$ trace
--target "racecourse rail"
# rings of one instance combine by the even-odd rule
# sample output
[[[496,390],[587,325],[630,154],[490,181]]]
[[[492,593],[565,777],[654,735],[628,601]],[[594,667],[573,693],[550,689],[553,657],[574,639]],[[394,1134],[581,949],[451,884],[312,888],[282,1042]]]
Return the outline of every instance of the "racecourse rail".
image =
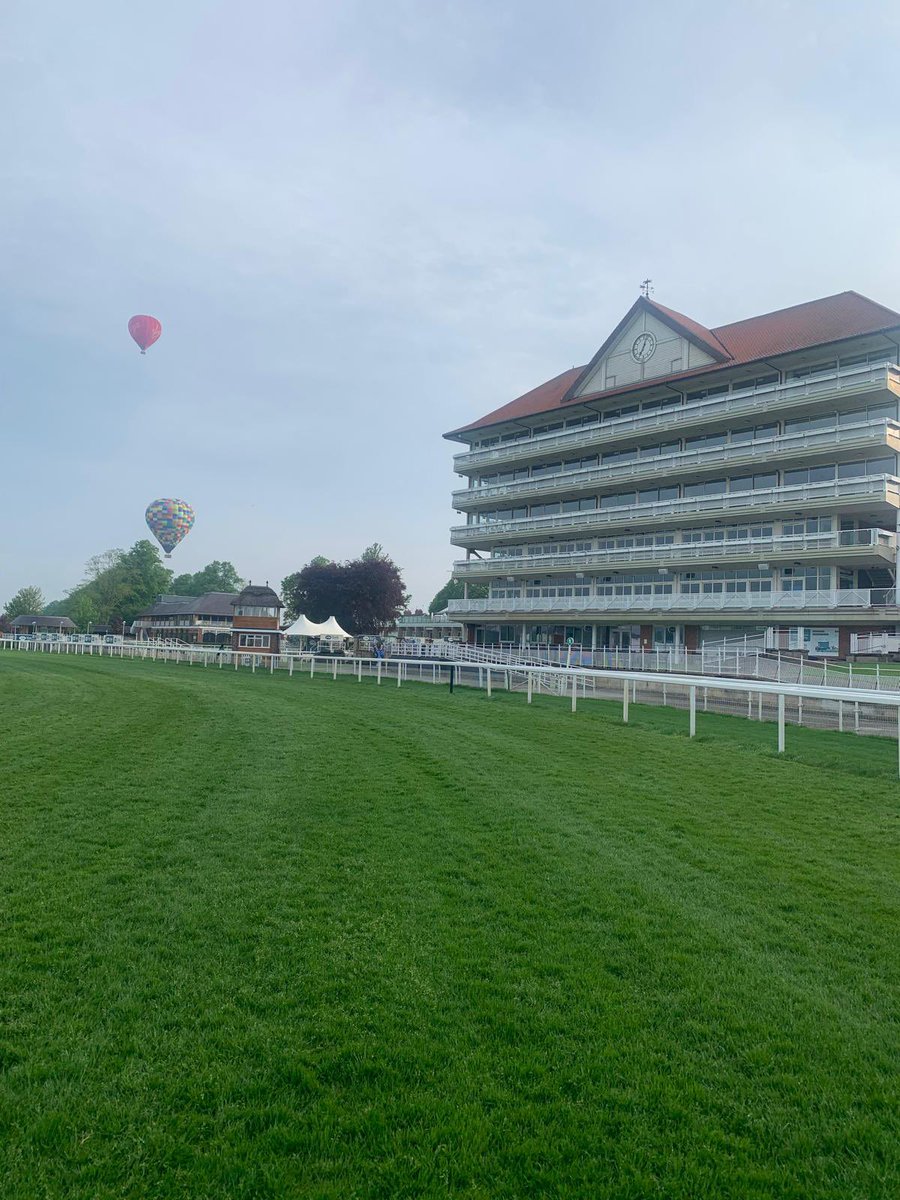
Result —
[[[846,687],[641,671],[427,659],[301,654],[264,655],[223,649],[156,645],[147,642],[98,644],[0,639],[0,649],[18,652],[132,659],[273,674],[277,669],[292,676],[338,675],[372,679],[378,684],[414,682],[481,688],[489,698],[497,688],[524,693],[529,705],[537,694],[567,698],[574,714],[581,699],[621,699],[623,722],[628,723],[630,705],[638,702],[688,710],[688,736],[695,737],[697,710],[777,723],[777,750],[784,753],[786,724],[898,738],[898,772],[900,776],[900,692]]]

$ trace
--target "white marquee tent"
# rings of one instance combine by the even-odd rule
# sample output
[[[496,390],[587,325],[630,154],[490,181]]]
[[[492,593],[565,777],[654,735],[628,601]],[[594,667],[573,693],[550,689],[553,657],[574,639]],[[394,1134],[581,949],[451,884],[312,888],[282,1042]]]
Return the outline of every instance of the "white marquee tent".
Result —
[[[342,629],[333,615],[326,621],[321,623],[313,622],[301,614],[293,624],[281,632],[284,637],[348,638],[352,636]]]

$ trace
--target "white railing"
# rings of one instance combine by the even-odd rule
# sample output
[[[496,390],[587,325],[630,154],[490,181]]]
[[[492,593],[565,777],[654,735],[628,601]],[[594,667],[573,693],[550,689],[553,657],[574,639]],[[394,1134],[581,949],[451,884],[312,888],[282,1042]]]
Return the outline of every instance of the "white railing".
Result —
[[[668,612],[720,612],[827,611],[894,606],[894,589],[861,589],[811,590],[793,591],[697,593],[673,593],[669,594],[530,598],[451,600],[447,607],[452,613],[463,617],[529,614],[583,614],[585,618],[597,613]]]
[[[776,682],[759,678],[712,678],[700,675],[599,668],[480,664],[464,661],[412,660],[333,656],[265,655],[203,649],[121,644],[90,646],[61,643],[18,642],[0,638],[0,648],[55,654],[93,653],[95,648],[101,657],[138,660],[275,675],[276,670],[289,677],[350,678],[361,684],[364,678],[401,687],[405,683],[449,684],[451,695],[455,685],[482,689],[489,699],[497,688],[525,693],[528,705],[545,692],[566,697],[574,714],[580,700],[601,700],[616,696],[621,700],[623,723],[629,722],[630,705],[638,700],[651,704],[689,709],[688,736],[696,735],[698,710],[743,716],[761,721],[774,718],[777,725],[777,750],[784,752],[787,722],[861,733],[890,734],[900,740],[900,692],[860,686],[849,692],[848,686]]]
[[[704,643],[698,650],[689,650],[683,646],[625,649],[617,647],[592,649],[581,644],[565,645],[497,643],[489,646],[407,639],[388,644],[385,649],[390,656],[472,662],[502,666],[553,666],[574,669],[591,668],[648,673],[674,672],[716,677],[748,678],[808,685],[900,691],[900,676],[890,671],[882,672],[879,663],[872,668],[862,668],[825,656],[809,656],[799,652],[782,653],[766,651],[767,633]]]
[[[627,505],[540,517],[528,517],[480,522],[451,528],[451,542],[460,545],[475,543],[487,544],[499,537],[520,537],[532,531],[602,529],[614,525],[653,526],[676,517],[727,513],[733,518],[744,515],[758,518],[768,509],[794,509],[819,511],[822,507],[862,498],[872,503],[888,503],[900,508],[900,479],[894,476],[879,475],[858,478],[762,489],[755,491],[680,498],[652,503]]]
[[[458,510],[475,509],[499,498],[514,503],[520,499],[536,495],[576,492],[592,485],[604,486],[625,480],[660,479],[724,464],[734,468],[758,466],[761,459],[768,463],[788,455],[802,458],[803,454],[842,448],[858,447],[862,450],[875,444],[891,446],[891,439],[900,439],[900,423],[890,419],[879,419],[853,426],[838,426],[825,430],[784,434],[738,445],[728,445],[684,451],[625,463],[558,473],[524,481],[470,487],[453,492],[453,507]]]
[[[900,654],[900,635],[886,632],[868,632],[864,633],[850,633],[850,654],[871,655],[879,654],[881,655]]]
[[[464,452],[454,457],[454,470],[463,475],[472,467],[531,458],[556,449],[573,450],[623,439],[635,434],[707,425],[710,421],[735,416],[771,413],[819,404],[851,395],[886,390],[900,394],[900,368],[886,363],[850,367],[817,376],[754,388],[736,390],[729,393],[659,410],[625,416],[599,423],[513,441],[500,446]],[[569,408],[558,408],[553,414],[563,420]]]
[[[598,551],[565,553],[553,555],[526,555],[457,561],[453,565],[454,577],[499,578],[516,571],[527,573],[560,569],[576,571],[591,567],[616,567],[624,563],[679,563],[744,558],[754,561],[767,557],[793,557],[805,553],[820,555],[840,550],[850,551],[876,549],[879,556],[892,564],[896,551],[896,534],[879,529],[810,534],[696,542],[678,542],[652,547],[624,547]]]

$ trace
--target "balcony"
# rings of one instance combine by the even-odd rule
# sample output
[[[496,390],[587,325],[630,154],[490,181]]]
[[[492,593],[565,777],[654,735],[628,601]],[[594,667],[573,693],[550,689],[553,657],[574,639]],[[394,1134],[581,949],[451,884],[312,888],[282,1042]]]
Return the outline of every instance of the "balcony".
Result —
[[[668,479],[688,475],[692,476],[744,468],[750,469],[775,461],[800,461],[822,454],[831,456],[836,452],[865,451],[879,444],[900,451],[900,422],[888,418],[852,425],[834,426],[829,429],[778,435],[743,444],[694,449],[632,462],[550,475],[531,480],[463,489],[453,493],[453,508],[467,512],[500,500],[512,503],[526,498],[578,493],[626,481],[654,480],[661,483]]]
[[[648,595],[464,600],[450,600],[447,611],[451,617],[463,620],[558,615],[582,619],[607,615],[664,614],[668,616],[713,614],[814,612],[844,615],[848,613],[869,614],[876,608],[895,621],[900,610],[896,604],[894,589],[855,589],[851,590],[694,593],[681,593]]]
[[[790,512],[817,514],[838,509],[847,510],[885,504],[900,509],[900,479],[894,476],[875,476],[708,496],[685,497],[648,504],[640,504],[541,517],[528,517],[458,526],[451,529],[451,542],[459,546],[489,548],[498,542],[519,540],[532,534],[557,532],[572,536],[619,527],[638,528],[661,528],[688,518],[713,520],[727,515],[731,519],[762,519],[767,513]]]
[[[851,366],[834,372],[766,387],[744,389],[663,410],[625,416],[595,425],[527,438],[504,445],[461,453],[454,458],[454,470],[463,475],[477,468],[497,464],[513,464],[539,459],[555,452],[577,452],[589,447],[605,446],[655,433],[668,434],[699,427],[711,430],[715,424],[726,427],[736,418],[748,418],[807,409],[817,409],[828,403],[844,401],[853,396],[880,393],[883,399],[900,396],[900,368],[889,364]],[[563,418],[567,409],[553,410]]]
[[[702,563],[741,562],[755,563],[762,560],[857,563],[863,565],[893,565],[896,554],[896,535],[886,530],[875,529],[764,538],[704,541],[700,543],[674,543],[666,546],[617,548],[603,551],[492,558],[455,562],[453,569],[454,578],[481,580],[517,575],[595,569],[611,569],[686,565]]]

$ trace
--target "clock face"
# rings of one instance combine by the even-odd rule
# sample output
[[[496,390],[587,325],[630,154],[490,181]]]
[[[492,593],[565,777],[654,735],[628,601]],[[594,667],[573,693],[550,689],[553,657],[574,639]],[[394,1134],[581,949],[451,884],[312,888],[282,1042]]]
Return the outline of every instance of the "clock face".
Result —
[[[638,335],[632,344],[631,353],[634,360],[639,363],[645,363],[652,357],[657,345],[657,340],[655,336],[652,332],[645,332]]]

